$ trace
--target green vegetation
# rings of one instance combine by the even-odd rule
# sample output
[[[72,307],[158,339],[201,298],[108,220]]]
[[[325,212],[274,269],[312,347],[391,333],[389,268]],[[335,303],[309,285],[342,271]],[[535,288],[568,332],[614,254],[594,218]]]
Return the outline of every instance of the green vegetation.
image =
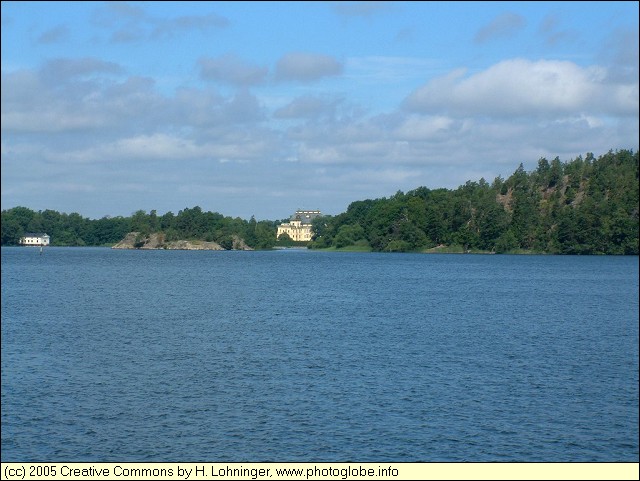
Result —
[[[508,179],[496,178],[491,185],[482,179],[478,182],[469,181],[455,190],[419,188],[406,193],[398,191],[393,197],[353,202],[343,214],[315,219],[313,226],[315,235],[310,247],[344,249],[350,246],[369,246],[373,251],[394,252],[467,252],[577,254],[638,254],[638,153],[622,150],[605,154],[597,159],[591,154],[563,163],[557,157],[550,162],[546,158],[539,159],[536,171],[526,173],[521,164]]]
[[[294,241],[286,232],[280,235],[275,243],[274,247],[308,247],[309,242],[303,241]],[[275,236],[275,229],[274,234]]]
[[[130,232],[137,232],[136,245],[141,246],[150,233],[162,232],[164,242],[179,240],[200,240],[216,242],[226,249],[232,249],[234,235],[242,238],[249,247],[256,249],[270,249],[276,244],[275,235],[279,221],[256,221],[253,217],[248,221],[237,218],[225,217],[218,213],[204,212],[199,206],[182,210],[175,216],[171,211],[159,217],[154,209],[148,214],[141,210],[137,211],[130,217],[107,217],[97,220],[86,219],[75,213],[68,215],[49,210],[35,212],[23,206],[1,211],[1,245],[17,245],[21,237],[28,232],[45,232],[50,235],[52,246],[110,246],[120,241]]]
[[[234,235],[254,249],[267,249],[277,246],[307,245],[312,248],[347,251],[414,252],[468,252],[578,254],[638,254],[639,208],[638,152],[619,150],[596,158],[590,153],[565,163],[556,158],[550,161],[541,157],[535,170],[527,173],[521,164],[508,179],[497,178],[490,184],[482,178],[479,182],[469,181],[455,190],[419,188],[406,193],[399,191],[392,197],[352,202],[343,214],[319,217],[313,220],[314,239],[309,243],[297,243],[284,236],[276,240],[277,221],[242,220],[202,211],[200,207],[186,208],[175,215],[169,212],[161,216],[139,210],[131,216],[88,220],[76,213],[64,214],[49,210],[35,212],[23,206],[1,211],[1,245],[16,245],[25,232],[47,232],[51,237],[52,246],[103,246],[116,244],[129,232],[140,232],[140,242],[151,233],[160,232],[166,242],[180,239],[213,241],[226,248],[232,248]]]

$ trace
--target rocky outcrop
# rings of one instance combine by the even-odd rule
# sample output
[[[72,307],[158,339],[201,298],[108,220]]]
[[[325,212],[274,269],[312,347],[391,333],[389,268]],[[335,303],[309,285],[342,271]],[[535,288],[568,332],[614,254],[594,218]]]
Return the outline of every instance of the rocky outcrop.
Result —
[[[243,239],[236,235],[232,235],[233,242],[232,246],[233,245],[232,249],[235,250],[253,250],[252,248],[247,245]]]
[[[193,241],[180,240],[176,241],[173,241],[165,244],[161,247],[156,247],[158,248],[170,250],[223,250],[225,249],[215,242],[197,241]]]
[[[135,249],[134,245],[136,240],[137,232],[131,232],[126,235],[124,239],[123,239],[112,247],[114,249]]]
[[[137,232],[130,232],[119,242],[111,247],[114,249],[146,249],[183,250],[225,250],[221,245],[215,242],[196,240],[180,240],[165,242],[163,233],[154,233],[144,236]],[[253,250],[239,236],[233,236],[233,250]]]

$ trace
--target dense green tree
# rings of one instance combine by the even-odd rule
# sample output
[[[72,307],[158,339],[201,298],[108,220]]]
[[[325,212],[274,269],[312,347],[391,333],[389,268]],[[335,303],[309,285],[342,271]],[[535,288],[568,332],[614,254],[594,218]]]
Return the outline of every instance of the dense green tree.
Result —
[[[1,239],[2,245],[17,245],[20,239],[25,233],[24,229],[19,220],[8,215],[6,217],[3,210],[3,216],[1,224]]]
[[[330,216],[318,216],[312,220],[312,240],[309,244],[309,247],[316,248],[327,248],[331,246],[333,241],[334,229],[333,230],[334,219]]]
[[[137,210],[132,216],[131,223],[131,227],[132,231],[138,232],[142,234],[142,236],[147,236],[154,231],[151,226],[150,219],[144,210]]]
[[[591,153],[563,164],[557,156],[551,162],[541,158],[535,171],[527,174],[522,163],[507,180],[498,177],[489,185],[483,178],[478,182],[469,181],[455,190],[418,188],[405,194],[400,191],[390,198],[372,199],[353,202],[346,211],[318,228],[312,247],[343,246],[357,242],[350,233],[355,225],[362,227],[371,249],[382,251],[416,250],[437,245],[460,244],[464,249],[503,252],[525,249],[538,252],[587,254],[592,253],[638,253],[638,154],[630,151],[610,152],[597,159]]]
[[[287,233],[283,233],[278,236],[277,241],[278,239],[278,245],[282,247],[291,247],[295,245],[295,243],[291,237]]]
[[[254,248],[259,249],[269,249],[275,246],[276,241],[275,237],[276,227],[268,221],[261,221],[256,224],[255,230],[255,243],[252,245],[247,241],[248,245],[252,246]]]
[[[516,236],[511,229],[506,229],[496,241],[494,249],[495,253],[507,253],[514,250],[518,248],[518,241]]]
[[[552,161],[550,166],[548,178],[548,187],[554,187],[559,184],[562,180],[563,174],[563,166],[559,158],[560,157],[555,157]]]
[[[561,254],[638,254],[639,209],[638,152],[623,150],[609,152],[597,158],[591,152],[564,163],[557,157],[550,162],[541,157],[535,170],[528,174],[521,163],[509,178],[496,177],[491,185],[483,179],[477,182],[469,181],[454,190],[419,187],[406,193],[399,191],[392,197],[354,201],[343,214],[319,217],[313,220],[312,248],[367,246],[376,251],[418,251],[434,246],[458,244],[465,249],[502,253],[520,249]],[[153,232],[159,233],[167,242],[180,239],[201,239],[214,241],[226,248],[233,248],[234,239],[242,239],[252,248],[264,249],[292,241],[285,238],[276,241],[277,221],[260,221],[226,217],[216,212],[205,212],[198,206],[182,210],[175,216],[171,211],[159,217],[156,211],[137,210],[129,217],[106,217],[96,220],[85,219],[77,213],[65,214],[50,210],[36,212],[23,206],[1,211],[1,245],[16,245],[26,232],[48,232],[53,246],[111,245],[132,231],[141,233],[142,238]]]
[[[535,181],[540,185],[549,185],[551,167],[547,159],[543,157],[538,162],[538,166],[536,170],[536,174]]]
[[[340,227],[334,239],[333,245],[337,248],[342,248],[347,246],[356,244],[356,242],[365,238],[365,233],[363,228],[358,224],[345,224]]]

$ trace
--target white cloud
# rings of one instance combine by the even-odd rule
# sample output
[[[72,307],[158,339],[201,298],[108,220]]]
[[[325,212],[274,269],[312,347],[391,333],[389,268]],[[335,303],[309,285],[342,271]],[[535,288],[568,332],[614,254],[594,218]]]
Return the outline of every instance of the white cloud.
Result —
[[[157,124],[157,119],[164,117],[169,106],[166,99],[154,91],[154,82],[149,78],[131,77],[122,81],[106,76],[85,78],[85,74],[91,74],[97,70],[91,62],[47,64],[41,71],[22,70],[2,75],[2,131],[25,132],[52,132],[91,131],[102,136],[117,130],[138,129],[147,122]],[[97,62],[98,67],[104,63]]]
[[[483,71],[467,76],[464,70],[457,70],[431,81],[411,94],[405,101],[405,107],[412,111],[427,113],[448,112],[455,115],[467,116],[472,115],[532,117],[543,115],[579,115],[586,113],[620,115],[638,115],[638,93],[637,84],[614,84],[606,82],[606,69],[596,66],[585,68],[568,61],[512,59],[500,62]]]
[[[104,154],[110,154],[120,159],[165,160],[183,159],[183,160],[203,155],[203,148],[195,145],[192,141],[179,137],[158,133],[150,135],[142,135],[118,140],[110,147],[106,148]]]
[[[251,65],[245,62],[233,55],[225,55],[217,58],[211,58],[203,57],[198,61],[202,78],[208,80],[219,81],[241,86],[257,85],[265,81],[268,72],[268,68]]]
[[[217,57],[218,78],[240,87],[229,94],[208,86],[181,88],[172,93],[160,92],[154,79],[127,75],[120,66],[95,59],[49,62],[39,69],[2,73],[2,144],[3,200],[15,205],[22,197],[22,191],[9,185],[18,182],[28,191],[35,189],[62,192],[84,189],[111,215],[128,214],[139,208],[163,211],[195,205],[232,215],[240,209],[263,218],[274,218],[276,207],[288,214],[291,202],[305,203],[317,200],[319,208],[339,214],[352,200],[387,195],[421,186],[454,188],[469,180],[510,175],[520,162],[533,167],[539,157],[567,159],[586,152],[602,153],[617,147],[638,148],[637,80],[613,79],[605,67],[581,67],[571,62],[511,59],[472,73],[459,69],[434,79],[408,96],[403,107],[369,117],[357,112],[350,94],[303,85],[294,86],[265,82],[252,84],[242,79],[261,69],[231,57]],[[351,80],[374,82],[376,71],[384,74],[379,85],[389,86],[414,70],[433,70],[433,62],[402,58],[368,57],[354,60],[348,62]],[[306,79],[319,78],[331,70],[311,55]],[[278,198],[277,204],[254,206],[257,199]],[[69,209],[54,203],[41,208]],[[117,212],[116,205],[136,207]],[[289,78],[296,78],[292,67]]]
[[[241,123],[250,123],[262,120],[264,116],[260,102],[257,97],[247,90],[239,90],[226,104],[224,115],[225,119],[230,122]]]
[[[214,29],[220,29],[228,27],[230,23],[227,18],[213,12],[200,15],[188,15],[169,17],[160,17],[149,14],[144,8],[127,2],[104,2],[106,3],[95,11],[93,17],[94,24],[110,31],[110,41],[116,43],[127,43],[150,39],[171,38],[181,33],[196,30],[204,32]]]
[[[341,100],[322,98],[315,95],[306,95],[294,99],[285,106],[278,109],[274,112],[274,117],[284,119],[307,118],[316,119],[322,117],[334,117],[337,105]]]
[[[444,116],[421,116],[411,115],[405,119],[399,127],[395,131],[395,135],[398,139],[405,140],[425,140],[429,139],[434,140],[445,135],[450,135],[452,126],[454,122],[451,118]]]
[[[320,147],[315,147],[305,144],[301,144],[299,148],[297,157],[300,161],[309,163],[332,164],[343,163],[346,159],[340,150],[335,146],[327,145]]]
[[[608,79],[612,82],[635,85],[637,91],[640,60],[639,49],[639,32],[637,28],[621,28],[611,31],[601,51],[598,56],[603,64],[607,66]]]
[[[331,56],[313,53],[293,52],[285,55],[279,59],[276,65],[276,76],[277,80],[290,81],[311,82],[327,76],[336,76],[341,74],[343,70],[343,65]]]
[[[83,58],[60,58],[51,60],[47,62],[40,71],[40,75],[49,82],[62,82],[72,78],[80,78],[90,76],[94,74],[104,75],[107,74],[122,74],[124,70],[121,66],[113,62],[104,61],[93,57],[87,57]]]
[[[228,19],[214,13],[210,13],[205,15],[200,15],[180,16],[167,19],[160,19],[154,21],[155,26],[152,32],[152,37],[172,37],[176,34],[193,30],[205,31],[210,29],[227,27],[230,23]]]

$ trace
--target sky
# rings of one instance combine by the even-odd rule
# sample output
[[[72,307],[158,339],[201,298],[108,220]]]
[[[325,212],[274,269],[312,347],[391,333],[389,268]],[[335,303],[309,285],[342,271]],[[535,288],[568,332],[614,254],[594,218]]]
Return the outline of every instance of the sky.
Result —
[[[273,220],[288,218],[296,209],[320,210],[327,215],[341,214],[353,201],[386,197],[421,187],[454,189],[467,182],[509,177],[520,165],[533,172],[541,158],[568,161],[591,152],[597,157],[611,150],[639,149],[638,2],[345,2],[203,2],[46,2],[2,1],[1,6],[1,209],[17,207],[80,214],[88,219],[130,215],[139,210],[161,214],[195,207],[242,219]]]

